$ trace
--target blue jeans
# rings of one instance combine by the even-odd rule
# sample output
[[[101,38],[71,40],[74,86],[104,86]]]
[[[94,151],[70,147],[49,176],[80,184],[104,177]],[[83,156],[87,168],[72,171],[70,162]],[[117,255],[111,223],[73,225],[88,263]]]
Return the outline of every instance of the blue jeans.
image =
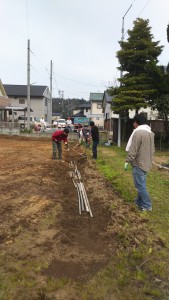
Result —
[[[138,167],[134,166],[133,169],[133,174],[134,182],[135,186],[138,191],[138,197],[135,202],[137,206],[144,209],[148,209],[152,208],[151,200],[150,199],[149,195],[147,191],[146,184],[146,179],[147,173]]]
[[[97,141],[93,141],[92,151],[93,153],[93,158],[97,159],[97,147],[99,143],[98,141],[96,142]]]

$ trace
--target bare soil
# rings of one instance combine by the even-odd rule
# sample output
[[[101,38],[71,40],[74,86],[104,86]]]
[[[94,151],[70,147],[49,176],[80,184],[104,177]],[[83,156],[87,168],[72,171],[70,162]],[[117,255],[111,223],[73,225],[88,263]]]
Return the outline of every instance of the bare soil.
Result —
[[[0,203],[0,252],[1,256],[0,263],[1,272],[9,277],[16,275],[18,280],[20,274],[29,281],[36,281],[36,290],[42,288],[50,278],[66,278],[75,282],[87,282],[106,265],[121,246],[117,236],[121,232],[125,232],[126,217],[129,221],[131,226],[127,227],[129,244],[133,247],[146,238],[146,218],[140,218],[132,205],[124,203],[113,189],[112,185],[106,181],[96,169],[96,163],[89,158],[85,159],[79,154],[85,151],[81,147],[76,148],[76,152],[71,150],[75,143],[70,143],[70,151],[66,151],[63,146],[63,154],[64,164],[52,159],[52,151],[51,140],[47,138],[32,138],[12,136],[0,136],[0,159],[1,163],[0,176],[0,188],[1,192]],[[70,164],[73,160],[76,163],[87,193],[93,217],[87,212],[79,213],[77,191],[70,176]],[[23,285],[16,285],[12,299],[21,299],[20,292],[27,288]],[[24,299],[36,299],[32,288],[27,287],[30,298]],[[60,295],[58,299],[69,299],[58,290],[55,295]]]

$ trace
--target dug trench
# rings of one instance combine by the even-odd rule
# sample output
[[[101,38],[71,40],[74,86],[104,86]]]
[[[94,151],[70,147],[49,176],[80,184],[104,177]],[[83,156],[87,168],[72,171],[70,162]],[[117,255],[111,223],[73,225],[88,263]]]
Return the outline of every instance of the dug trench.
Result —
[[[0,202],[1,219],[0,226],[0,235],[1,275],[9,280],[12,276],[26,278],[27,282],[33,280],[36,284],[36,290],[41,289],[46,283],[49,278],[65,278],[77,282],[87,282],[112,259],[113,254],[120,250],[123,250],[124,246],[117,237],[121,231],[127,235],[129,247],[134,247],[146,239],[146,219],[140,219],[132,205],[124,203],[113,189],[112,185],[97,171],[96,162],[90,159],[90,151],[87,159],[80,155],[85,150],[79,146],[76,152],[63,150],[64,163],[51,159],[52,152],[50,139],[42,138],[32,138],[12,136],[0,136],[0,155],[1,159],[0,184],[1,195]],[[92,218],[87,211],[79,214],[77,191],[69,174],[71,161],[75,161],[83,181],[93,215]],[[13,285],[13,294],[19,299],[18,289],[25,289],[25,285],[21,286],[15,290]],[[126,218],[130,225],[125,230]]]

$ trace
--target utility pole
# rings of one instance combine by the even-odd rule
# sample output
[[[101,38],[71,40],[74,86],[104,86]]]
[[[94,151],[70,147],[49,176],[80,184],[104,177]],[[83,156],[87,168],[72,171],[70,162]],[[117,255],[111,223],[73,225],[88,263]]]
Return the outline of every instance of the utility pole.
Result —
[[[64,91],[59,90],[58,92],[61,97],[62,105],[62,117],[63,119],[64,109],[64,104],[63,106],[64,102],[63,104],[64,96]]]
[[[118,125],[118,147],[121,147],[121,112],[119,112]],[[132,3],[122,18],[122,31],[121,42],[123,42],[124,38],[124,21],[125,17],[130,9],[131,9],[132,5]],[[120,78],[122,78],[123,74],[122,65],[121,67]]]
[[[68,117],[70,117],[70,99],[68,97]]]
[[[50,102],[49,109],[50,107],[49,121],[50,125],[52,122],[52,71],[53,73],[52,69],[53,65],[52,66],[52,61],[51,59],[50,66]]]
[[[31,110],[30,103],[30,41],[28,38],[27,54],[27,129],[30,130],[30,108]]]

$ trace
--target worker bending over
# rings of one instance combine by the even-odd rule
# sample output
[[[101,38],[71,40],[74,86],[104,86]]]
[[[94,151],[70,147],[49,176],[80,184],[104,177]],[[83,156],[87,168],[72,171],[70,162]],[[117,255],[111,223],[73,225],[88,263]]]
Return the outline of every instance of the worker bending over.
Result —
[[[53,133],[52,138],[53,157],[54,160],[59,159],[61,162],[65,162],[62,159],[62,141],[63,141],[67,148],[68,150],[68,142],[67,138],[68,136],[69,130],[70,129],[66,128],[63,130],[57,130],[57,131]],[[56,151],[58,151],[58,158],[56,156]]]

